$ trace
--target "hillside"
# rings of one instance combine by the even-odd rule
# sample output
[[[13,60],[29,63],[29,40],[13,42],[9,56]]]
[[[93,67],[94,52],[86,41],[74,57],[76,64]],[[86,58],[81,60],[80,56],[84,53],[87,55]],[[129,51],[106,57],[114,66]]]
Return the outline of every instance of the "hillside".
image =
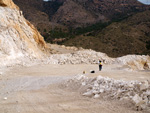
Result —
[[[89,25],[93,24],[99,21],[107,21],[107,19],[102,15],[104,14],[100,14],[96,15],[93,13],[92,13],[82,6],[83,5],[78,3],[78,2],[71,0],[66,0],[63,4],[52,17],[51,21],[57,23],[65,25],[71,27],[75,27],[75,28]],[[90,8],[90,5],[89,6]]]
[[[39,28],[42,28],[41,32],[43,29],[47,29],[48,25],[51,29],[52,24],[54,27],[59,26],[59,24],[71,27],[81,27],[93,24],[102,21],[100,22],[110,21],[116,19],[125,17],[137,12],[144,11],[150,8],[150,6],[147,6],[142,4],[136,0],[123,0],[125,1],[116,0],[112,1],[112,0],[66,0],[56,0],[45,2],[41,0],[26,0],[22,1],[18,0],[14,0],[14,1],[23,11],[26,18]],[[45,24],[45,28],[43,28],[44,26]]]
[[[44,21],[48,21],[48,19],[47,15],[43,12],[42,13],[43,8],[43,4],[42,6],[43,1],[41,0],[36,1],[38,0],[23,0],[25,1],[17,0],[13,0],[20,8],[22,10],[25,17],[27,19],[33,23],[34,25],[38,25],[39,23],[43,23]]]
[[[51,15],[51,21],[54,22],[66,25],[72,27],[81,27],[93,24],[102,21],[100,22],[110,21],[116,19],[125,17],[135,13],[136,12],[144,11],[145,10],[150,8],[150,6],[147,6],[140,3],[136,0],[126,0],[122,1],[118,0],[80,0],[66,0],[58,9],[54,15]],[[51,2],[48,3],[51,4]]]
[[[24,17],[18,6],[17,6],[10,0],[0,0],[0,113],[98,113],[102,110],[102,113],[150,113],[150,65],[150,56],[146,55],[127,55],[122,57],[114,58],[109,57],[107,54],[101,52],[97,52],[93,50],[66,46],[62,45],[62,46],[55,44],[46,44],[43,38],[34,26],[28,21]],[[149,10],[143,13],[140,13],[120,22],[112,23],[98,23],[89,27],[77,29],[78,30],[69,29],[74,36],[74,40],[76,39],[75,36],[84,34],[82,38],[91,38],[91,40],[95,38],[99,39],[101,44],[105,44],[105,39],[107,43],[107,36],[105,37],[108,31],[113,34],[113,29],[124,29],[125,26],[132,28],[128,33],[138,25],[140,26],[140,34],[145,33],[146,37],[143,41],[148,41],[149,33]],[[61,29],[56,28],[50,34],[54,33],[56,36],[60,36],[65,33]],[[99,60],[102,60],[102,70],[99,70]],[[117,30],[114,35],[119,34]],[[66,30],[66,34],[69,36],[68,32]],[[59,30],[59,34],[55,30]],[[50,46],[51,51],[48,50]],[[148,16],[148,18],[142,18]],[[145,46],[149,48],[149,45]],[[123,28],[120,26],[124,25]],[[103,35],[103,40],[101,40]],[[147,27],[143,26],[147,25]]]
[[[17,4],[19,7],[21,11],[22,9],[24,17],[34,25],[42,35],[46,29],[47,31],[53,28],[53,27],[60,26],[56,23],[53,23],[49,21],[49,16],[43,11],[44,9],[43,0],[22,0],[24,1],[20,0],[13,0],[15,4]]]
[[[93,49],[97,51],[101,51],[106,53],[110,56],[117,57],[115,56],[120,56],[128,54],[149,54],[149,39],[145,38],[149,36],[149,31],[148,27],[149,23],[144,24],[145,22],[144,18],[149,18],[145,12],[143,14],[142,12],[148,10],[150,6],[142,4],[136,0],[126,0],[122,1],[118,0],[111,1],[113,0],[56,0],[45,2],[41,0],[37,1],[38,0],[26,0],[22,1],[18,0],[14,0],[19,6],[23,11],[26,18],[33,23],[44,37],[47,42],[63,44],[67,45],[80,46],[84,48]],[[141,11],[141,17],[137,15],[141,21],[133,24],[129,24],[133,22],[136,17],[136,13],[140,13]],[[135,30],[140,27],[145,29],[144,33],[141,29]]]
[[[30,22],[26,20],[19,9],[12,1],[13,0],[1,0],[0,3],[0,44],[0,62],[1,62],[0,66],[3,65],[11,64],[11,62],[14,63],[16,63],[25,58],[33,59],[38,58],[45,56],[45,52],[47,48],[47,46],[43,38],[40,34]],[[21,60],[18,60],[19,59]]]
[[[110,56],[114,57],[121,56],[128,54],[149,54],[150,56],[150,11],[144,11],[146,12],[139,13],[132,16],[126,19],[119,22],[115,22],[111,24],[102,30],[101,30],[93,35],[95,36],[76,36],[76,38],[71,39],[63,43],[66,45],[80,46],[84,48],[89,48],[106,53]]]

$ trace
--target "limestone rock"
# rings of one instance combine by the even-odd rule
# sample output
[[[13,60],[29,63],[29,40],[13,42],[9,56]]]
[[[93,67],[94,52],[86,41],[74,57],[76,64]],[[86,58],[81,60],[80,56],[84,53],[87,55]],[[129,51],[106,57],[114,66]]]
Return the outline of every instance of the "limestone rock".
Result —
[[[39,33],[34,26],[23,17],[22,13],[19,9],[12,1],[13,0],[0,0],[0,59],[1,63],[0,65],[6,65],[10,63],[11,61],[15,63],[16,61],[17,63],[16,59],[23,58],[25,57],[30,59],[39,58],[43,57],[45,55],[47,47],[45,42],[43,38]]]
[[[144,102],[141,97],[137,94],[132,98],[133,102],[137,105],[135,106],[138,106],[143,103],[144,103]]]
[[[0,6],[12,8],[16,9],[20,9],[11,1],[13,0],[0,0]]]
[[[149,66],[150,62],[150,56],[146,55],[148,56],[144,55],[128,55],[126,56],[120,57],[115,60],[115,62],[123,65],[127,65],[129,67],[134,70],[149,70],[150,68],[150,64]]]
[[[99,96],[101,95],[98,94],[94,95],[95,100],[96,99],[101,97]]]
[[[110,98],[114,99],[125,100],[127,101],[132,100],[135,105],[136,109],[139,110],[146,109],[150,107],[150,85],[148,81],[143,82],[135,81],[129,81],[117,80],[106,77],[99,76],[94,78],[89,78],[84,75],[78,75],[74,77],[71,82],[72,84],[75,83],[75,84],[77,83],[79,84],[80,82],[85,84],[83,87],[83,84],[80,88],[84,87],[85,93],[84,91],[83,95],[88,97],[99,98],[100,96],[103,98]]]
[[[94,95],[93,93],[89,91],[90,92],[86,92],[82,95],[84,96],[91,97]]]
[[[142,82],[144,83],[140,85],[140,89],[141,91],[146,90],[149,86],[149,85],[148,81],[144,81],[146,82]]]
[[[5,100],[7,100],[7,97],[2,98]]]

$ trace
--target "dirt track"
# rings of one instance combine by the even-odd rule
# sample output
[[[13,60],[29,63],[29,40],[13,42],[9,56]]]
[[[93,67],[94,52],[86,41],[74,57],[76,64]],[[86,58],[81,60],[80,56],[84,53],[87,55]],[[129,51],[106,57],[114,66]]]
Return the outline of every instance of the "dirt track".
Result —
[[[66,88],[61,86],[61,83],[73,76],[81,73],[85,70],[87,76],[93,77],[98,75],[107,76],[117,79],[134,80],[144,80],[149,79],[150,72],[146,72],[142,71],[138,72],[126,71],[119,68],[115,68],[118,66],[113,66],[105,65],[102,72],[97,71],[98,65],[36,65],[38,66],[24,67],[15,67],[7,69],[0,77],[0,113],[37,113],[93,113],[136,113],[135,109],[132,108],[129,103],[118,101],[107,100],[107,101],[99,99],[94,99],[82,96],[79,91],[73,90],[69,90]],[[97,72],[94,74],[89,74],[90,70],[94,70]],[[7,96],[7,100],[3,99]],[[137,112],[140,113],[142,112]]]

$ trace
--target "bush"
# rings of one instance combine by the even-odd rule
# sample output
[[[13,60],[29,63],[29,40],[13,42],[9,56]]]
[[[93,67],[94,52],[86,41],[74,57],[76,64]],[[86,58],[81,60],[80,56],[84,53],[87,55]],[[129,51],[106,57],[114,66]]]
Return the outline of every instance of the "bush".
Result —
[[[149,51],[150,48],[150,40],[146,42],[146,47]]]

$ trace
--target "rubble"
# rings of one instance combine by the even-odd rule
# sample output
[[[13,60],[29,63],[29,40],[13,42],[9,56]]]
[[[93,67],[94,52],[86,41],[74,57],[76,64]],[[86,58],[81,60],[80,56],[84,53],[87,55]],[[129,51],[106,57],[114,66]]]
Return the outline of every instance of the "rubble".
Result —
[[[127,55],[122,57],[116,58],[115,63],[116,63],[129,66],[131,69],[136,70],[149,70],[150,68],[150,56],[146,55],[148,56],[144,55]]]
[[[49,58],[48,56],[44,61],[46,64],[62,64],[60,65],[69,64],[98,64],[99,59],[100,60],[104,63],[102,64],[116,64],[121,66],[124,67],[124,66],[128,68],[128,70],[149,70],[150,68],[150,56],[140,55],[129,55],[117,58],[112,58],[108,56],[104,53],[93,51],[95,50],[81,49],[83,50],[79,50],[72,53],[62,54],[51,54]]]
[[[93,97],[93,98],[97,99],[101,97],[102,98],[109,98],[121,100],[130,100],[130,103],[132,99],[132,102],[135,106],[136,109],[139,110],[150,108],[150,83],[147,81],[142,82],[138,81],[129,81],[117,80],[106,77],[99,76],[95,78],[89,78],[83,75],[78,75],[71,79],[73,85],[74,81],[76,84],[77,82],[81,84],[79,85],[86,88],[82,95],[85,96],[89,97]],[[84,86],[83,84],[84,82]]]
[[[7,100],[7,97],[2,98],[5,100]]]
[[[73,53],[61,54],[52,54],[47,60],[48,62],[46,63],[61,64],[97,64],[99,59],[103,61],[105,64],[109,64],[115,61],[113,60],[115,59],[108,57],[105,53],[97,52],[96,52],[92,50],[80,50]]]

